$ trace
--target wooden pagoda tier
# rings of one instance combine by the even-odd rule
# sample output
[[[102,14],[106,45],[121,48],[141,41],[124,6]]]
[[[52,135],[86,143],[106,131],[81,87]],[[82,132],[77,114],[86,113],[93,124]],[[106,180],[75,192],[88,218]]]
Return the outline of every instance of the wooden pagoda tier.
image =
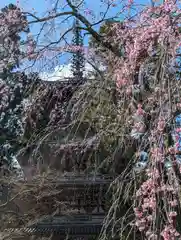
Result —
[[[54,188],[57,196],[52,196],[58,201],[64,204],[67,209],[71,209],[81,213],[85,213],[89,214],[94,213],[99,213],[106,212],[108,205],[108,196],[107,192],[110,185],[114,178],[110,176],[92,175],[94,174],[85,176],[80,174],[68,176],[58,178],[53,181],[51,180],[51,184]],[[44,204],[47,205],[47,209],[52,208],[52,204],[50,196],[45,196],[43,200]]]
[[[96,175],[92,174],[87,176],[82,175],[59,177],[61,178],[55,180],[56,188],[57,192],[61,192],[56,196],[56,200],[66,204],[68,210],[71,209],[77,210],[74,212],[69,212],[62,214],[57,214],[53,216],[46,214],[42,219],[31,225],[24,228],[19,229],[15,228],[10,228],[6,230],[9,232],[15,232],[20,231],[29,234],[37,236],[53,236],[52,240],[65,239],[73,239],[77,238],[86,239],[94,239],[99,236],[104,222],[104,219],[110,206],[109,199],[110,201],[110,197],[108,193],[108,189],[111,183],[114,179],[114,177],[109,175],[107,176]],[[51,200],[47,198],[42,204],[48,204],[51,209]]]
[[[38,237],[48,237],[52,236],[51,240],[70,239],[96,239],[99,235],[101,231],[103,224],[105,216],[104,214],[70,214],[72,215],[53,216],[55,217],[46,216],[44,220],[42,220],[37,223],[25,228],[19,229],[14,228],[8,229],[7,228],[7,232],[14,232],[18,233],[19,232],[24,233],[28,235],[34,235]]]

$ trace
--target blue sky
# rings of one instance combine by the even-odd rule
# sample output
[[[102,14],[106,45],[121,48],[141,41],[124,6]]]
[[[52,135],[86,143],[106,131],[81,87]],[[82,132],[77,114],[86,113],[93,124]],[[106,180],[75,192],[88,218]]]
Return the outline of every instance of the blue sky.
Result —
[[[55,0],[19,0],[20,7],[21,7],[25,10],[23,11],[33,12],[31,13],[36,12],[36,14],[40,17],[47,15],[47,11],[53,7],[53,3],[57,1]],[[99,18],[100,20],[100,14],[105,11],[104,10],[103,5],[101,7],[101,0],[86,0],[85,3],[86,4],[84,8],[85,9],[87,8],[92,10],[96,15],[96,19]],[[51,35],[51,41],[57,39],[57,36],[60,36],[60,32],[63,32],[68,28],[72,26],[72,19],[65,23],[60,25],[60,28],[56,29]],[[118,4],[116,5],[118,6],[111,8],[107,16],[110,17],[115,16],[120,10],[122,5]],[[34,24],[30,26],[30,29],[34,37],[39,33],[41,26],[41,24]],[[70,61],[70,55],[66,54],[58,58],[59,65],[60,64],[68,64]],[[17,0],[0,0],[0,8],[1,8],[10,3],[17,4]],[[42,37],[42,41],[48,41],[49,34],[48,33],[47,35],[45,30],[44,33],[40,36]],[[149,0],[134,0],[137,2],[135,3],[144,4],[149,4]],[[84,39],[84,44],[87,45],[88,43],[88,37]],[[65,0],[61,0],[59,1],[63,4],[61,6],[65,5]],[[55,22],[55,27],[59,26],[59,22]],[[57,63],[57,59],[55,64],[54,62],[53,64],[53,69]],[[37,67],[42,69],[41,64]],[[120,0],[115,0],[115,3],[119,1]],[[57,20],[59,21],[65,18],[64,16],[64,18]],[[44,64],[44,59],[41,60],[43,60],[42,64]],[[71,38],[71,35],[69,35],[69,38]],[[47,68],[46,71],[50,71]],[[49,59],[48,62],[50,63]],[[97,28],[99,27],[98,25]]]

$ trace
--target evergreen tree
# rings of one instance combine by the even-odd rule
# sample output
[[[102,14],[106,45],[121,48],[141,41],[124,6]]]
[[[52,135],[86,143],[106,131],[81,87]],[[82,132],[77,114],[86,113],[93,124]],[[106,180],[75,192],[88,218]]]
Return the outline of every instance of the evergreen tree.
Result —
[[[73,31],[74,35],[72,41],[72,46],[76,48],[74,49],[78,48],[77,49],[73,54],[71,69],[73,76],[76,80],[81,82],[83,79],[83,75],[85,63],[85,60],[83,50],[83,38],[81,34],[79,19],[75,19],[73,27],[74,29]]]

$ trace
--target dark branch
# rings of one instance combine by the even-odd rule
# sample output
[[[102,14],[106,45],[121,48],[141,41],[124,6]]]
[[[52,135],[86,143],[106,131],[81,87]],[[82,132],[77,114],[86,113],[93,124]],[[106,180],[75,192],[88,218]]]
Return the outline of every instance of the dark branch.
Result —
[[[43,22],[53,19],[57,18],[61,16],[70,15],[74,15],[73,12],[63,12],[59,13],[42,18],[39,18],[34,15],[30,13],[26,13],[28,14],[32,17],[36,19],[37,20],[30,21],[29,24],[38,23],[39,22]]]
[[[31,17],[35,18],[37,20],[30,21],[29,24],[35,23],[48,21],[48,20],[57,18],[61,16],[70,15],[74,16],[75,17],[81,21],[81,22],[87,27],[83,29],[86,30],[87,30],[97,42],[104,46],[104,47],[112,52],[118,57],[120,57],[120,54],[118,49],[112,46],[109,42],[105,42],[101,36],[92,28],[92,24],[82,15],[79,13],[75,6],[73,6],[71,2],[68,0],[67,1],[69,7],[73,10],[68,12],[63,12],[48,16],[43,18],[39,18],[32,14],[28,13]]]
[[[113,52],[117,57],[120,57],[120,54],[118,49],[112,46],[109,42],[105,42],[101,36],[93,29],[91,24],[85,17],[81,15],[75,7],[76,6],[73,6],[71,2],[69,1],[71,0],[67,0],[67,2],[69,6],[72,10],[73,11],[73,15],[77,18],[87,27],[87,31],[92,35],[95,40],[101,44],[106,48]]]

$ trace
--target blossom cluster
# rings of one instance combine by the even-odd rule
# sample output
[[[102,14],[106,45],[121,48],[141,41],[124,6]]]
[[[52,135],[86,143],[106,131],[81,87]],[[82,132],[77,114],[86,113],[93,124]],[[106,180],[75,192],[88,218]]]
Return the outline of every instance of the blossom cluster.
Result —
[[[145,233],[146,239],[159,239],[160,234],[164,240],[175,239],[180,236],[176,229],[176,220],[177,212],[176,210],[179,203],[177,198],[179,189],[178,181],[172,176],[173,173],[171,169],[168,173],[168,177],[171,181],[165,182],[164,177],[164,169],[163,169],[165,157],[161,148],[157,147],[158,148],[154,147],[151,152],[151,157],[150,155],[151,162],[148,167],[146,171],[147,179],[141,186],[137,191],[136,196],[138,202],[138,206],[134,210],[136,218],[135,225],[138,227],[140,231]],[[159,214],[165,214],[164,225],[163,223],[161,234],[158,230],[156,224],[158,218],[160,217]],[[165,204],[165,208],[161,208],[161,204]]]
[[[176,51],[179,48],[181,39],[181,35],[179,34],[179,30],[180,18],[176,18],[181,12],[176,1],[171,0],[167,0],[162,4],[156,7],[144,9],[142,13],[139,15],[135,21],[126,21],[122,23],[114,23],[111,30],[114,31],[114,38],[112,42],[119,43],[120,49],[124,48],[124,57],[120,59],[113,57],[111,58],[115,63],[114,68],[114,72],[118,87],[133,84],[132,77],[135,72],[141,65],[147,57],[152,55],[155,50],[155,47],[162,46],[167,46],[167,50],[169,54],[171,54],[174,59]],[[110,55],[107,60],[110,60]]]
[[[145,122],[144,117],[145,119],[145,114],[146,114],[144,110],[142,109],[142,105],[140,104],[138,104],[138,107],[136,113],[133,115],[134,123],[132,127],[131,136],[136,139],[138,139],[144,134],[146,129]]]
[[[12,4],[10,4],[10,5],[2,9],[0,15],[0,33],[1,31],[0,38],[0,47],[1,51],[0,65],[2,69],[1,70],[9,64],[12,65],[17,64],[20,57],[20,51],[19,47],[20,41],[19,33],[24,31],[25,32],[29,31],[28,27],[28,23],[26,18],[23,14],[19,8]]]
[[[48,48],[43,50],[41,49],[36,49],[36,44],[32,37],[33,36],[29,36],[27,40],[27,43],[26,54],[29,59],[29,60],[36,59],[41,59],[47,57],[53,58],[58,54],[62,53],[63,52],[84,52],[86,57],[89,57],[93,55],[95,50],[93,48],[89,48],[86,46],[81,46],[67,45],[60,47]]]

